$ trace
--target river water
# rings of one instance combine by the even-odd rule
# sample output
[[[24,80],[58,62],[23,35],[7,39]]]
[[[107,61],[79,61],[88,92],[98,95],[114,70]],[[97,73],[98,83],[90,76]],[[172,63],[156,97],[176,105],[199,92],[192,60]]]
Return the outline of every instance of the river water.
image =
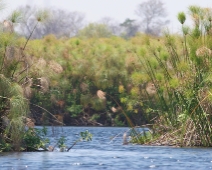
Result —
[[[204,169],[202,170],[212,169],[212,148],[185,148],[163,147],[144,146],[131,144],[127,145],[122,145],[122,136],[124,132],[128,132],[129,128],[105,127],[56,127],[54,128],[48,127],[48,135],[51,139],[52,146],[54,145],[58,138],[62,136],[65,136],[67,140],[66,145],[71,146],[74,141],[79,138],[79,133],[86,130],[93,134],[93,138],[92,141],[86,142],[79,142],[68,152],[61,152],[57,149],[53,152],[32,152],[10,153],[0,153],[0,170],[49,170],[101,170],[105,169],[112,170],[126,170],[156,169],[161,170],[165,169],[182,170],[195,170]]]

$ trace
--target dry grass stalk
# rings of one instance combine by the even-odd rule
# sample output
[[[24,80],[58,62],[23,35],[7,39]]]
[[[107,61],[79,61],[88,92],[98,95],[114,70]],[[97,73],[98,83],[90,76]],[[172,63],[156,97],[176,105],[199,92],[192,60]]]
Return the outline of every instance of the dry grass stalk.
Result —
[[[30,99],[32,96],[32,91],[31,87],[33,83],[33,79],[31,78],[26,78],[23,84],[22,84],[24,96],[28,99]]]
[[[169,146],[187,146],[185,147],[194,146],[202,146],[203,144],[200,139],[200,137],[197,132],[197,130],[194,123],[191,119],[189,119],[185,122],[185,126],[181,126],[177,129],[176,130],[169,128],[166,127],[162,125],[156,124],[158,125],[154,127],[157,127],[156,134],[158,133],[161,134],[160,136],[155,139],[150,141],[150,142],[145,143],[146,145],[150,145]],[[161,121],[160,123],[162,123]]]
[[[199,141],[198,136],[196,133],[196,129],[192,120],[188,120],[186,123],[186,132],[184,136],[182,145],[185,146],[191,146],[200,145],[195,141]]]

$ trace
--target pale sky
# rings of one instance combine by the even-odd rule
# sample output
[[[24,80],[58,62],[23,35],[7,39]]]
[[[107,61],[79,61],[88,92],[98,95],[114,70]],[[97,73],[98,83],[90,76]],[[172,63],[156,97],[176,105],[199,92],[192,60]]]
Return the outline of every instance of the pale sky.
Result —
[[[119,22],[123,22],[126,18],[135,19],[139,19],[135,14],[136,7],[140,4],[146,0],[2,0],[6,3],[6,8],[1,16],[5,16],[11,11],[15,9],[20,6],[31,5],[35,5],[39,7],[48,7],[48,8],[52,7],[69,11],[76,11],[84,13],[88,22],[94,22],[99,20],[104,17],[109,17],[113,18]],[[197,5],[203,7],[212,7],[212,0],[161,0],[165,5],[166,10],[167,8],[168,18],[166,18],[170,20],[169,29],[174,30],[180,29],[180,25],[177,20],[177,16],[178,12],[183,12],[181,11],[187,12],[188,6],[193,5]]]

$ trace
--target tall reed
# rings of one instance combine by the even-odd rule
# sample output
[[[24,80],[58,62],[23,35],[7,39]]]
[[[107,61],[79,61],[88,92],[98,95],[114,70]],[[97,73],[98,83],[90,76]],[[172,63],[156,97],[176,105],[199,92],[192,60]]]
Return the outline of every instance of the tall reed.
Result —
[[[207,80],[210,76],[211,66],[211,34],[212,27],[211,26],[211,13],[212,11],[207,8],[202,8],[195,6],[191,6],[189,9],[191,16],[194,22],[194,28],[190,28],[184,25],[186,18],[185,14],[182,12],[178,14],[178,19],[182,26],[182,35],[178,36],[171,35],[167,32],[165,33],[163,38],[161,38],[159,46],[153,43],[148,43],[148,49],[149,53],[144,56],[140,56],[143,66],[151,81],[157,89],[157,96],[155,96],[156,101],[154,107],[158,110],[156,118],[154,120],[153,127],[154,137],[150,143],[154,144],[158,143],[163,144],[185,146],[212,146],[211,123],[211,105],[209,100],[210,94],[210,81]],[[152,62],[152,58],[157,59],[157,67],[154,66]],[[157,77],[159,71],[163,76],[162,80]],[[168,57],[164,59],[164,53],[168,54]]]

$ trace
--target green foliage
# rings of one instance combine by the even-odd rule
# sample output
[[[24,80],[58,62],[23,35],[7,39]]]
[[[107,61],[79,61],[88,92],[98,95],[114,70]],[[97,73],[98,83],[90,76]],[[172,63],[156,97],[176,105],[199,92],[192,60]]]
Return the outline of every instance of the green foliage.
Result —
[[[89,120],[96,121],[100,118],[100,115],[99,114],[95,114],[91,116],[93,117],[89,118],[91,119]]]
[[[50,142],[48,138],[45,138],[45,137],[47,134],[47,128],[43,127],[45,128],[39,129],[34,128],[30,128],[24,133],[23,140],[24,148],[22,148],[23,150],[28,151],[36,151],[40,149],[41,148],[45,150],[46,150],[47,146],[48,143],[49,145],[49,141]]]
[[[146,91],[149,93],[148,100],[152,101],[151,104],[145,102],[147,109],[157,110],[156,118],[153,124],[153,138],[149,142],[149,137],[142,137],[141,142],[152,143],[167,143],[171,145],[188,146],[212,146],[211,125],[211,106],[209,99],[210,94],[209,91],[211,84],[205,83],[208,79],[209,74],[207,73],[211,71],[211,49],[207,45],[211,43],[210,36],[211,32],[205,31],[212,29],[204,28],[210,18],[206,13],[209,13],[209,9],[202,8],[195,6],[191,6],[189,9],[194,22],[194,28],[182,27],[183,35],[183,40],[178,39],[178,37],[166,33],[164,39],[164,45],[160,44],[160,50],[156,49],[154,43],[150,43],[149,46],[154,59],[150,58],[152,56],[147,53],[142,62],[146,72],[156,88],[156,92],[154,95],[154,100],[152,100],[151,89],[146,87]],[[167,50],[169,56],[164,62],[159,56],[158,52]],[[186,18],[184,13],[179,13],[178,18],[181,24],[184,24]],[[190,30],[193,36],[188,37]],[[166,139],[162,138],[165,133],[166,135]],[[183,53],[181,50],[183,46]]]
[[[65,144],[66,140],[66,139],[63,135],[58,141],[58,147],[61,148],[65,148],[66,146]]]
[[[120,120],[120,115],[116,115],[115,119],[114,117],[114,122],[115,126],[121,127],[125,126],[125,123]]]
[[[6,151],[12,150],[13,151],[21,151],[23,143],[23,138],[26,138],[28,143],[30,140],[34,140],[34,138],[30,139],[29,134],[30,132],[25,133],[25,124],[24,119],[29,116],[29,103],[27,98],[29,98],[31,93],[32,80],[29,73],[30,65],[32,65],[31,61],[25,52],[25,48],[30,38],[30,36],[24,43],[20,44],[24,46],[20,47],[17,45],[19,44],[17,35],[15,34],[13,26],[21,21],[22,15],[19,11],[15,11],[7,18],[10,20],[5,20],[3,24],[3,30],[0,34],[1,43],[0,48],[0,97],[0,131],[1,145],[3,146],[1,150]],[[33,145],[36,145],[38,141],[36,140],[34,144],[29,142],[29,147],[33,147]],[[30,33],[32,34],[34,30]]]
[[[7,152],[12,151],[12,147],[11,143],[8,143],[4,141],[0,140],[0,152]]]
[[[186,20],[186,16],[184,12],[179,13],[177,17],[182,26],[183,35],[171,35],[168,31],[161,37],[154,37],[140,34],[130,39],[126,40],[119,37],[111,37],[111,34],[106,26],[101,24],[91,24],[80,31],[78,36],[70,39],[64,38],[57,39],[54,35],[49,35],[39,40],[32,40],[28,39],[26,45],[22,39],[15,43],[16,38],[14,34],[4,33],[0,34],[1,39],[0,54],[2,57],[0,65],[0,82],[1,110],[11,122],[7,130],[8,133],[19,134],[16,129],[20,129],[22,133],[24,125],[21,120],[21,116],[26,116],[29,110],[25,96],[27,89],[31,89],[30,94],[28,98],[31,103],[45,107],[54,114],[59,114],[69,113],[73,119],[80,119],[84,113],[87,117],[86,122],[93,121],[100,121],[105,122],[105,119],[110,119],[110,125],[114,124],[121,126],[127,125],[129,116],[134,122],[133,118],[145,119],[145,123],[153,123],[152,128],[156,131],[152,135],[154,139],[165,133],[171,133],[177,130],[176,134],[180,139],[175,140],[177,145],[188,146],[194,145],[211,146],[211,96],[210,92],[211,88],[211,68],[212,45],[211,10],[207,8],[203,8],[192,5],[189,9],[189,13],[194,23],[194,27],[183,26]],[[18,43],[24,46],[24,54],[23,61],[19,62],[17,55],[10,55],[14,58],[9,61],[5,51],[11,47],[15,47]],[[37,21],[42,21],[47,18],[47,13],[42,11],[38,14]],[[97,93],[100,89],[103,95],[99,97]],[[32,77],[33,78],[31,84],[26,82]],[[184,140],[189,138],[193,141],[189,143]],[[31,66],[29,71],[24,62]],[[17,139],[19,135],[10,135]],[[9,107],[9,112],[3,111]],[[194,139],[195,135],[199,137]],[[146,141],[141,138],[141,141]]]
[[[86,27],[84,29],[80,30],[78,36],[84,38],[97,38],[106,37],[110,37],[112,34],[109,29],[108,29],[106,25],[102,24],[98,24],[92,23],[90,24]]]
[[[66,150],[68,151],[74,147],[78,142],[83,141],[91,141],[92,139],[92,134],[88,131],[87,130],[83,132],[80,132],[80,138],[74,142],[72,146],[71,146]],[[65,143],[66,139],[63,137],[58,141],[60,141],[60,145],[61,147],[59,148],[62,148],[61,151],[66,151],[64,150],[66,146]]]
[[[92,139],[92,134],[88,131],[87,130],[83,132],[80,132],[80,138],[81,136],[80,140],[85,141],[91,141]]]
[[[180,12],[179,14],[178,12],[178,19],[181,24],[185,24],[184,23],[186,20],[186,16],[184,12]]]
[[[130,142],[132,143],[136,143],[145,144],[151,141],[152,139],[153,141],[153,137],[150,131],[143,131],[143,133],[139,133],[135,134],[132,135],[132,138]]]
[[[10,15],[8,19],[13,23],[17,23],[21,22],[22,18],[22,13],[20,11],[14,10],[16,11],[13,11],[11,15]]]
[[[67,108],[67,109],[71,114],[71,115],[73,118],[78,116],[82,111],[83,108],[82,105],[72,105],[72,106]]]
[[[43,22],[48,20],[49,16],[49,12],[46,10],[41,10],[41,9],[37,11],[36,16],[36,20],[39,22]]]
[[[182,31],[184,35],[188,35],[190,30],[191,29],[187,26],[183,26],[182,29]]]

